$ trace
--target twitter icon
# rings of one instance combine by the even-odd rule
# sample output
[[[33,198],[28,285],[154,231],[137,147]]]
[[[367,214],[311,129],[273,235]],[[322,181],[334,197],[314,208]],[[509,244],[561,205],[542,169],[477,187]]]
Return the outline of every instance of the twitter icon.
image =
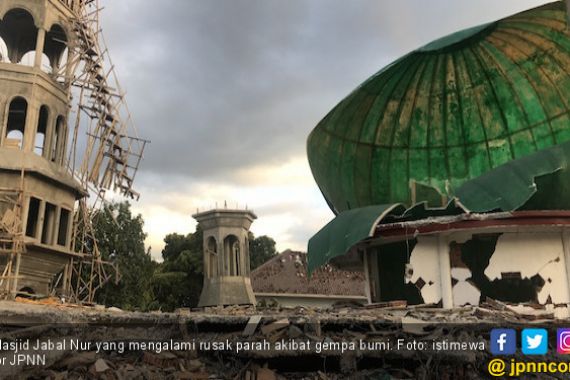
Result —
[[[523,354],[530,355],[542,355],[547,353],[548,349],[548,334],[546,329],[539,329],[533,328],[531,329],[523,329],[521,342],[522,346],[522,350]]]

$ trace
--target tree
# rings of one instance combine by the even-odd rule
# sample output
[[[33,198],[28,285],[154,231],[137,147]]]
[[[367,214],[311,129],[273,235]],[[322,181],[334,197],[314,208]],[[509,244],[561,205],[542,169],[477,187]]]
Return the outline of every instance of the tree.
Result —
[[[153,287],[156,298],[157,306],[166,311],[170,311],[180,307],[195,307],[198,302],[202,286],[203,280],[202,272],[203,268],[203,261],[202,244],[203,234],[199,225],[195,232],[185,235],[174,233],[168,235],[164,238],[165,246],[162,251],[162,255],[164,260],[155,273],[153,279]]]
[[[149,252],[145,251],[144,241],[147,235],[143,232],[144,220],[140,214],[133,218],[129,202],[108,204],[94,216],[93,222],[96,240],[103,259],[113,262],[117,265],[121,278],[120,283],[109,282],[103,288],[99,290],[96,296],[96,301],[103,304],[115,306],[125,309],[131,309],[146,310],[153,299],[151,281],[155,266]]]
[[[265,235],[255,238],[253,234],[250,231],[249,236],[250,266],[252,270],[258,267],[276,255],[277,253],[275,246],[276,244],[273,238],[269,237]]]
[[[183,271],[202,273],[202,262],[203,258],[202,251],[202,246],[203,232],[199,225],[198,225],[195,232],[185,235],[174,233],[169,234],[164,238],[165,246],[161,252],[163,259],[169,270],[180,269],[180,265],[184,266]]]

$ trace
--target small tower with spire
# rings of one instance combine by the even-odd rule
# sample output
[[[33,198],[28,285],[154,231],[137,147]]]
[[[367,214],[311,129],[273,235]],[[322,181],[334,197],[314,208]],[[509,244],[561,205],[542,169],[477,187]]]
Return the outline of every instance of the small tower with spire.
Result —
[[[227,205],[224,201],[224,209],[216,209],[195,214],[192,217],[197,220],[203,230],[204,278],[204,283],[198,306],[237,305],[254,304],[256,303],[250,280],[250,263],[248,235],[250,226],[257,217],[251,210],[227,209]]]

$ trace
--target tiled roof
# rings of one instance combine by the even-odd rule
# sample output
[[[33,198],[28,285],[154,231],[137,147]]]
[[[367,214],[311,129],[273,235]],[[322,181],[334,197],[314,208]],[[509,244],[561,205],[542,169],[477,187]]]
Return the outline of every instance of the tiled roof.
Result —
[[[298,252],[286,250],[260,266],[251,272],[251,280],[254,293],[285,293],[300,294],[323,295],[364,296],[365,278],[364,273],[341,270],[335,268],[328,264],[314,271],[312,277],[308,280],[307,271],[307,254],[303,252]]]

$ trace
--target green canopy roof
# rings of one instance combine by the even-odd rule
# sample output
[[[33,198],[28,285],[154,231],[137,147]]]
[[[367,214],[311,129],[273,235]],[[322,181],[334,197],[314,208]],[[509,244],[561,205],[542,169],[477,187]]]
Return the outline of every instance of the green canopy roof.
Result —
[[[477,178],[468,181],[459,187],[446,208],[427,209],[425,201],[407,209],[399,204],[369,206],[343,211],[311,238],[308,245],[308,264],[310,272],[334,258],[344,254],[361,241],[374,236],[376,228],[379,224],[397,220],[402,221],[423,219],[429,216],[454,215],[465,212],[511,211],[523,209],[530,210],[541,210],[570,209],[570,141],[556,146],[539,151],[523,158],[511,161]]]
[[[570,40],[566,22],[566,9],[563,2],[555,2],[505,18],[496,22],[463,31],[436,41],[403,57],[371,77],[344,99],[317,125],[308,138],[308,156],[312,172],[325,198],[335,213],[370,205],[402,203],[407,206],[426,199],[433,206],[442,206],[442,195],[450,195],[464,183],[508,162],[561,143],[570,140]]]
[[[326,264],[331,259],[345,253],[354,245],[364,239],[373,235],[375,227],[383,218],[392,213],[401,214],[405,211],[405,208],[397,204],[383,205],[371,206],[345,211],[338,215],[329,223],[310,239],[308,246],[308,267],[310,272],[322,265]]]

